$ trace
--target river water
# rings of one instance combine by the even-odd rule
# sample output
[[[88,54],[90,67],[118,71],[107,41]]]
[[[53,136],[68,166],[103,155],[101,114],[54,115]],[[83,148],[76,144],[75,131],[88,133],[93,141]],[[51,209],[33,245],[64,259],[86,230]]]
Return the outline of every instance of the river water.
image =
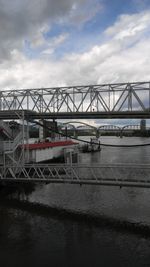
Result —
[[[115,221],[115,225],[119,222],[130,223],[141,226],[146,226],[150,227],[150,189],[109,187],[103,186],[49,184],[45,185],[37,186],[33,192],[27,196],[14,193],[10,198],[26,200],[30,205],[34,204],[32,209],[24,204],[19,206],[10,202],[1,201],[0,208],[1,219],[0,222],[0,252],[1,266],[69,266],[126,266],[150,266],[150,237],[146,234],[141,234],[118,228],[104,225],[100,222],[102,218],[107,218]],[[134,163],[132,164],[150,163],[150,146],[145,147],[127,148],[117,148],[103,147],[100,152],[79,154],[80,162],[89,164],[102,163]],[[101,137],[101,143],[118,144],[129,144],[150,143],[149,138],[141,138],[125,137],[121,139],[117,137]],[[62,209],[68,212],[91,216],[101,219],[96,223],[84,220],[82,221],[70,216],[67,217],[51,213],[51,208]],[[44,213],[44,207],[48,207]]]

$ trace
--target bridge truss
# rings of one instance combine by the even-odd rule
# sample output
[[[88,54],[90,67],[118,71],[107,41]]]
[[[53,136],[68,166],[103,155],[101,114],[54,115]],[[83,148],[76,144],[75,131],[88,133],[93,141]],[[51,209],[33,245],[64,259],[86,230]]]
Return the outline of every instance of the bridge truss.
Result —
[[[30,89],[8,90],[0,91],[0,115],[5,111],[10,111],[15,110],[20,111],[24,110],[33,112],[29,115],[35,118],[44,117],[51,115],[51,118],[84,118],[88,117],[91,118],[94,116],[98,118],[100,117],[105,118],[131,117],[142,118],[142,116],[150,117],[150,82],[136,82],[134,83],[126,83],[108,84],[94,85],[82,86],[60,87],[52,88]]]

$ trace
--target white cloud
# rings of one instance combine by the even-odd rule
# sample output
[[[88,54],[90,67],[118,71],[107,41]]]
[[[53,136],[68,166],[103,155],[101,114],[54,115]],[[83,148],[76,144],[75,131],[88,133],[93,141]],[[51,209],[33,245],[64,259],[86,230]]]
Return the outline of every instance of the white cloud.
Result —
[[[148,26],[150,26],[150,12],[148,11],[149,12],[144,12],[136,14],[130,15],[121,15],[114,25],[108,28],[105,32],[108,36],[112,36],[116,39],[118,40],[126,38],[126,37],[139,36],[139,34],[142,34],[146,29],[147,31]]]
[[[116,45],[121,48],[117,51],[119,52],[119,50],[124,50],[128,51],[128,47],[132,46],[136,48],[136,42],[139,43],[150,35],[150,11],[146,11],[148,12],[143,12],[131,15],[121,15],[114,25],[110,27],[105,31],[105,35],[110,38],[109,44],[114,47]]]
[[[55,61],[49,58],[32,59],[28,59],[22,54],[16,50],[12,54],[12,61],[1,64],[0,75],[0,88],[8,88],[11,84],[11,88],[20,88],[52,86],[59,86],[85,84],[91,84],[136,81],[145,81],[150,80],[150,74],[149,70],[150,66],[150,45],[149,26],[150,10],[139,14],[121,16],[112,27],[107,29],[104,33],[110,36],[103,44],[97,45],[85,53],[79,54],[69,54],[67,55],[59,61]],[[53,40],[53,45],[48,47],[50,49],[47,53],[53,52],[53,48],[63,42],[68,35],[63,35]],[[121,38],[115,37],[117,36],[124,36]],[[124,33],[126,29],[126,34]]]
[[[55,49],[61,45],[69,36],[69,34],[68,33],[64,33],[62,34],[61,34],[53,38],[50,38],[47,42],[45,39],[45,47],[42,52],[41,54],[46,55],[50,55],[54,53]]]

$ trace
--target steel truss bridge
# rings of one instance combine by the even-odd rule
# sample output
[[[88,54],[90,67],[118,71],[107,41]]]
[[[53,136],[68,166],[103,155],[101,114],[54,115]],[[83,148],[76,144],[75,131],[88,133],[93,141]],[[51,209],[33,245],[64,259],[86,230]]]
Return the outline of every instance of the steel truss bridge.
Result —
[[[67,131],[70,130],[72,131],[74,136],[77,137],[79,133],[80,130],[91,132],[98,138],[104,132],[115,132],[115,133],[120,135],[121,137],[125,132],[127,133],[128,131],[128,133],[132,132],[136,130],[140,131],[141,130],[141,126],[137,124],[132,124],[126,125],[121,127],[116,125],[110,124],[101,125],[97,127],[84,122],[78,121],[70,121],[62,123],[59,126],[59,132],[63,131],[62,130],[66,131],[66,127],[67,127]],[[149,127],[145,128],[145,130],[149,130]],[[80,124],[77,126],[75,126],[75,124]]]
[[[81,86],[61,87],[51,88],[29,89],[8,90],[0,91],[0,119],[11,119],[18,119],[18,114],[21,116],[23,110],[25,118],[42,119],[72,119],[77,118],[82,119],[87,118],[91,119],[96,118],[106,119],[111,118],[150,118],[150,82],[136,82],[134,83],[123,83],[109,84],[93,85]]]
[[[57,165],[51,164],[35,164],[29,165],[15,167],[10,165],[11,166],[0,167],[0,181],[2,184],[6,184],[9,182],[23,182],[46,183],[52,183],[90,185],[118,186],[122,187],[131,187],[150,188],[150,166],[145,164],[141,165],[122,164],[110,165],[96,165],[92,166],[82,165],[67,165],[61,164]]]
[[[92,130],[96,132],[105,131],[116,131],[120,132],[127,131],[136,130],[140,130],[141,128],[142,127],[138,124],[131,124],[123,126],[119,126],[111,124],[106,124],[98,126],[94,126],[84,122],[78,121],[70,121],[63,123],[59,125],[59,129],[65,129],[66,125],[75,131],[77,131],[81,129],[90,130]],[[79,124],[79,126],[75,126],[74,124]],[[146,128],[149,129],[149,127]]]

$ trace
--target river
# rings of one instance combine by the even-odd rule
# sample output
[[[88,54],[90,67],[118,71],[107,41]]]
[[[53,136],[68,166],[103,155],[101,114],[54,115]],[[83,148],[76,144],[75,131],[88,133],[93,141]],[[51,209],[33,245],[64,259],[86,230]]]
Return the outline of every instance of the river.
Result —
[[[120,222],[127,223],[138,226],[145,226],[150,228],[150,189],[110,187],[103,186],[49,184],[45,185],[40,185],[27,196],[23,194],[19,195],[15,193],[11,195],[11,199],[18,199],[28,201],[22,205],[9,201],[1,201],[0,210],[1,217],[0,224],[0,250],[1,266],[69,266],[123,266],[127,267],[132,266],[150,266],[150,235],[129,231],[116,227]],[[79,162],[90,164],[101,163],[134,163],[132,164],[150,163],[150,146],[145,147],[127,148],[118,148],[102,147],[102,150],[94,153],[85,153],[79,155]],[[143,138],[125,137],[121,139],[117,137],[101,137],[101,143],[118,144],[129,144],[150,143],[149,138]],[[60,210],[64,210],[71,214],[86,215],[93,217],[93,222],[85,219],[81,220],[67,215],[61,216],[60,212],[52,212],[51,208]],[[110,220],[115,221],[115,227],[112,226],[104,223],[103,218]],[[95,224],[94,218],[100,218]],[[29,208],[27,203],[31,203]]]

